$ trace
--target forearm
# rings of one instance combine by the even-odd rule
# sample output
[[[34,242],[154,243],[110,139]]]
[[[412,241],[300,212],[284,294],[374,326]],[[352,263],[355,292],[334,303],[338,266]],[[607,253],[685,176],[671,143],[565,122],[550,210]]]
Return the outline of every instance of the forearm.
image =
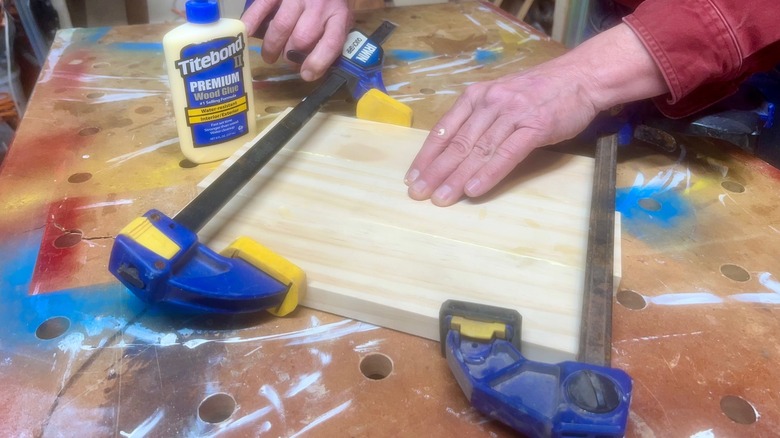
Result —
[[[603,111],[620,104],[657,96],[668,93],[668,87],[660,70],[640,40],[627,25],[622,23],[599,34],[562,56],[551,61],[565,69],[576,69],[575,75],[581,79],[581,90],[597,111]]]

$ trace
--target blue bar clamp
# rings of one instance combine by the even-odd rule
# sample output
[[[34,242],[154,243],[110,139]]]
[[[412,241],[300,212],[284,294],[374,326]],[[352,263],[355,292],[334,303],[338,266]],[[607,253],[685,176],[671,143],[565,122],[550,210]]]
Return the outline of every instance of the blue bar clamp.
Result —
[[[527,360],[520,352],[521,316],[516,310],[452,300],[448,300],[442,306],[440,312],[440,331],[442,352],[462,390],[473,406],[483,414],[495,419],[530,437],[591,438],[615,438],[624,436],[628,417],[632,386],[632,379],[622,370],[572,361],[549,364]]]

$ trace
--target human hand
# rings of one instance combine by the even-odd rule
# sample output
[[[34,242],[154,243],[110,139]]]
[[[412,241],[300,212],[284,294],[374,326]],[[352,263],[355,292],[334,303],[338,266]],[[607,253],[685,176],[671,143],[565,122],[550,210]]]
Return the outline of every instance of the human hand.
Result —
[[[469,86],[452,107],[434,127],[410,167],[405,179],[410,197],[417,200],[430,199],[437,206],[448,206],[457,202],[462,196],[477,197],[489,191],[534,149],[559,142],[574,136],[586,128],[598,112],[582,83],[588,80],[575,69],[560,62],[551,61],[524,72]]]
[[[340,54],[352,21],[351,13],[345,0],[255,0],[244,13],[240,19],[246,24],[249,35],[257,31],[263,21],[272,15],[263,39],[262,56],[267,63],[275,63],[281,54],[293,49],[309,54],[301,66],[301,77],[306,81],[312,81],[321,77]]]
[[[405,179],[410,197],[417,200],[430,199],[436,206],[454,205],[462,196],[478,197],[489,191],[535,148],[550,145],[573,137],[586,128],[599,112],[620,104],[667,93],[669,89],[659,69],[641,41],[626,24],[619,24],[587,41],[564,55],[520,73],[513,74],[491,81],[470,85],[432,130],[407,172]]]

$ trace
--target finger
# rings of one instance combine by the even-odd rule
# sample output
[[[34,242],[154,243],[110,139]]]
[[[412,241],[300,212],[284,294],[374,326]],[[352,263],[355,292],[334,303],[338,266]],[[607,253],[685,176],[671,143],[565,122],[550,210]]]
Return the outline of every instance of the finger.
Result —
[[[530,129],[525,128],[517,131],[511,135],[498,147],[490,160],[483,166],[476,173],[464,186],[464,195],[471,197],[479,197],[486,193],[493,188],[536,148],[542,146]]]
[[[457,132],[458,128],[464,124],[472,114],[474,108],[470,100],[466,98],[464,93],[455,103],[452,107],[439,121],[430,132],[410,166],[405,176],[404,181],[406,185],[410,185],[416,181],[423,169],[427,168],[430,163],[444,151],[451,140]]]
[[[438,206],[448,206],[457,202],[464,194],[465,186],[479,170],[493,159],[497,147],[506,141],[517,129],[515,124],[505,118],[499,118],[491,125],[477,141],[466,159],[462,161],[456,170],[440,185],[436,188],[431,196],[431,201]]]
[[[305,41],[311,37],[306,37],[300,44],[316,44],[311,52],[301,67],[301,76],[304,81],[312,81],[321,77],[340,55],[344,45],[347,31],[351,21],[351,17],[348,12],[334,14],[326,21],[323,32],[319,34],[313,40]],[[292,38],[292,44],[298,44],[296,38]],[[299,23],[303,26],[305,22]]]
[[[261,0],[255,0],[241,16],[241,21],[243,21],[247,28],[247,35],[254,35],[261,25],[275,10],[277,5],[277,1]]]
[[[296,1],[284,1],[280,6],[278,11],[269,25],[268,30],[264,39],[261,53],[264,60],[268,63],[272,63],[276,62],[295,28],[298,21],[303,11],[303,5]]]
[[[490,126],[493,118],[490,114],[486,118],[484,112],[477,117],[475,112],[463,125],[452,138],[441,153],[427,166],[421,172],[420,176],[409,187],[408,193],[413,199],[420,200],[428,199],[436,188],[438,188],[445,179],[450,176],[471,153],[475,144]]]

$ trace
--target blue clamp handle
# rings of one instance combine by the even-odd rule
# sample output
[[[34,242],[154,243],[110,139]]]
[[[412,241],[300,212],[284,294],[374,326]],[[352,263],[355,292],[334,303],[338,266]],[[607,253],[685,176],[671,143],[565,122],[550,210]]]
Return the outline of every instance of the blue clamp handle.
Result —
[[[530,361],[523,357],[518,347],[520,336],[520,315],[515,311],[449,300],[442,306],[441,321],[443,351],[450,368],[464,393],[474,407],[482,413],[506,424],[529,437],[592,438],[617,438],[625,435],[632,389],[632,379],[622,370],[569,361],[553,364]],[[486,340],[463,336],[460,327],[452,327],[452,321],[462,307],[467,305],[470,314],[465,317],[473,320],[474,315],[488,307],[492,316],[484,321],[495,322],[496,311],[515,313],[500,323],[505,323],[504,339],[493,338]]]
[[[281,305],[291,285],[283,284],[268,274],[240,258],[231,258],[218,254],[199,242],[196,234],[156,210],[151,210],[123,229],[117,237],[113,246],[108,268],[128,289],[145,302],[162,304],[193,312],[240,313],[272,308]]]

